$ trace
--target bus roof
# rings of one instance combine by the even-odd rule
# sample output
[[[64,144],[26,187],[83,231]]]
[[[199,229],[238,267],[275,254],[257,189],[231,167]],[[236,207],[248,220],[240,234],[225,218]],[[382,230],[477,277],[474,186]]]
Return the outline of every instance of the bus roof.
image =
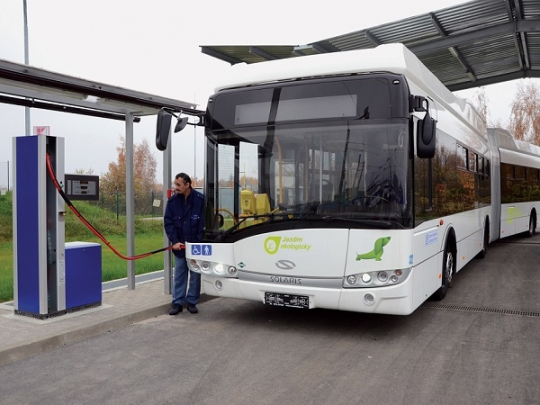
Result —
[[[307,56],[299,58],[294,58],[275,60],[254,64],[238,64],[231,66],[229,73],[221,84],[214,90],[218,91],[227,88],[241,87],[256,84],[310,77],[384,71],[412,75],[422,78],[427,75],[430,82],[434,80],[440,84],[439,80],[421,63],[417,57],[402,44],[385,44],[372,49],[354,50],[342,52]]]
[[[480,132],[485,132],[485,124],[475,108],[466,100],[458,97],[448,90],[430,70],[407,48],[402,43],[380,45],[374,48],[331,53],[276,60],[252,64],[239,64],[233,65],[223,79],[220,85],[215,88],[216,92],[225,89],[243,87],[258,84],[313,77],[374,72],[390,72],[403,75],[412,83],[448,110],[452,111],[475,128]]]
[[[495,143],[499,150],[500,154],[501,162],[505,163],[538,168],[540,169],[540,147],[523,141],[517,140],[506,130],[501,128],[488,128],[488,132],[494,139]]]

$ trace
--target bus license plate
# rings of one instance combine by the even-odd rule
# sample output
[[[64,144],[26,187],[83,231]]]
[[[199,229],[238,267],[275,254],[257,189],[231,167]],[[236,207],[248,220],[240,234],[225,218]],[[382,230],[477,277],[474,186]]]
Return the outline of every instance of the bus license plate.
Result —
[[[305,309],[309,309],[309,296],[301,296],[269,292],[265,292],[265,304],[273,306],[289,307]]]

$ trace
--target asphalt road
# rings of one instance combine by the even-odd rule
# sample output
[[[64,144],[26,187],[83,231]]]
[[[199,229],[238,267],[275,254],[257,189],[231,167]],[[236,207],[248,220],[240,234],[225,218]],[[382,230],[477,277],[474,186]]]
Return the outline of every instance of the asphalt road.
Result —
[[[191,404],[484,404],[540,404],[540,254],[540,235],[532,238],[511,238],[508,242],[492,244],[485,259],[473,261],[455,277],[455,285],[443,302],[429,302],[408,317],[372,315],[321,310],[309,311],[268,307],[258,303],[227,299],[216,299],[200,304],[200,314],[193,315],[185,311],[176,317],[165,315],[5,366],[0,368],[0,404]]]

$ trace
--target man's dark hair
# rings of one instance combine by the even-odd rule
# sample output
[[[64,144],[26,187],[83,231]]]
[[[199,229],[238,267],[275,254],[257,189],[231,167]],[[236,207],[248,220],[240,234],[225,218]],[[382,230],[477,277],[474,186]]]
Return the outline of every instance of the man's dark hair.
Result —
[[[183,172],[178,174],[175,177],[175,179],[177,179],[181,178],[184,182],[184,183],[189,184],[190,188],[192,184],[192,182],[190,176]]]

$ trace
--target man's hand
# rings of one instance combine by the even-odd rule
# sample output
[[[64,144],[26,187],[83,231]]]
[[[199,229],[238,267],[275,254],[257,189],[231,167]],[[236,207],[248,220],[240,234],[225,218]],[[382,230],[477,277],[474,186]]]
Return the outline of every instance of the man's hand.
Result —
[[[179,242],[174,244],[173,243],[172,249],[175,250],[181,250],[185,248],[185,245]]]

